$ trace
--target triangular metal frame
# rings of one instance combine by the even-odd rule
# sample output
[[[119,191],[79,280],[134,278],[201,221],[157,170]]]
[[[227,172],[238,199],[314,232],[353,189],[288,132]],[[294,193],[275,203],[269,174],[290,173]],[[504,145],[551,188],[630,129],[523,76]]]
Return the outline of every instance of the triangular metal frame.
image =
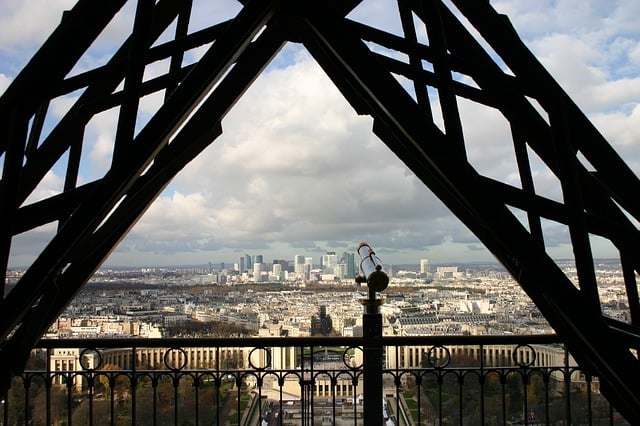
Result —
[[[640,364],[635,354],[639,344],[640,307],[636,278],[640,266],[638,229],[628,217],[640,222],[640,181],[523,44],[505,16],[500,15],[484,0],[451,0],[455,6],[494,49],[511,72],[500,67],[441,0],[397,1],[405,37],[397,36],[344,18],[359,2],[248,1],[234,19],[191,34],[187,33],[191,3],[187,0],[139,0],[132,34],[106,65],[69,78],[69,71],[126,1],[99,2],[80,0],[0,99],[0,153],[4,158],[0,195],[3,221],[0,237],[0,270],[6,271],[13,236],[47,223],[58,222],[58,231],[16,285],[0,302],[0,357],[4,382],[22,367],[31,347],[82,287],[178,171],[223,133],[220,121],[287,41],[302,43],[358,113],[374,118],[373,132],[416,174],[510,271],[564,341],[584,371],[600,378],[603,393],[627,419],[640,418]],[[511,186],[479,174],[467,159],[457,100],[458,96],[496,109],[510,122],[522,188]],[[620,253],[631,319],[627,324],[602,315],[589,238],[590,233],[610,240]],[[77,184],[85,126],[93,116],[116,105],[120,107],[112,167],[102,178],[85,184]],[[580,284],[576,287],[545,250],[542,218],[568,226]],[[560,181],[564,202],[554,201],[535,193],[527,149],[534,151]],[[25,206],[25,200],[64,153],[69,157],[63,193]],[[74,105],[46,136],[41,133],[50,100],[79,89],[85,90]],[[165,90],[165,102],[137,136],[134,131],[140,97]],[[167,74],[143,82],[143,68],[154,60],[172,58]],[[427,86],[437,89],[445,130],[440,130],[434,123]],[[194,65],[181,65],[185,50],[211,43],[205,55]],[[410,59],[405,62],[374,52],[368,42],[405,54]],[[154,46],[153,42],[176,20],[175,40]],[[430,45],[417,42],[414,18],[425,23]],[[393,75],[408,77],[416,94],[412,96]],[[509,207],[526,212],[528,223],[525,228]],[[474,80],[476,87],[454,78],[456,72]],[[547,112],[547,121],[529,101],[533,99]],[[596,171],[588,170],[577,155],[582,155]],[[423,69],[424,61],[432,63],[433,71]]]

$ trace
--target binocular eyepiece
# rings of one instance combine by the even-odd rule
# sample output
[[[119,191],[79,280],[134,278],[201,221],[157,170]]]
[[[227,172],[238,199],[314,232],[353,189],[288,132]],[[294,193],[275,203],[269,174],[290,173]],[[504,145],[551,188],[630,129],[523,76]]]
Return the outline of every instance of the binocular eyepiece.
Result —
[[[380,292],[387,288],[389,281],[388,275],[384,272],[382,264],[379,258],[375,254],[372,248],[365,242],[361,242],[358,247],[357,251],[361,258],[360,267],[361,275],[356,276],[356,282],[361,283],[366,282],[369,289],[378,292]]]

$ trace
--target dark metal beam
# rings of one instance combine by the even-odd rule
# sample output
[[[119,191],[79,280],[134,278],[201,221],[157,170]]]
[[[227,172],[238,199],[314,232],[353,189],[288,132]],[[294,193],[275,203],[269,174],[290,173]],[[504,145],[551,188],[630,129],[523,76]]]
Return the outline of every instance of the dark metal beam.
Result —
[[[409,58],[409,63],[410,73],[414,75],[411,79],[413,83],[413,88],[418,105],[424,110],[427,115],[433,117],[428,91],[427,89],[428,81],[425,77],[424,69],[422,63],[422,56],[419,52],[417,34],[413,18],[413,14],[408,1],[404,0],[398,0],[398,5],[404,36],[404,38],[397,38],[403,42],[407,41],[410,46],[407,50]],[[433,82],[430,86],[436,86]],[[385,35],[387,33],[380,32]]]
[[[628,418],[638,418],[640,414],[640,367],[637,361],[613,334],[600,317],[593,315],[593,310],[584,308],[590,304],[556,265],[504,205],[490,193],[481,190],[475,183],[479,176],[443,140],[443,135],[426,118],[404,90],[373,58],[366,47],[336,17],[317,11],[305,21],[309,30],[304,44],[332,79],[337,69],[339,76],[334,80],[348,99],[356,105],[367,105],[376,125],[373,129],[385,142],[416,174],[476,235],[516,278],[559,334],[565,339],[574,356],[586,370],[601,377],[608,397],[617,402],[617,408]],[[345,75],[349,83],[344,86]]]
[[[13,225],[13,235],[17,235],[49,223],[59,221],[64,221],[86,198],[95,188],[100,181],[98,180],[79,186],[75,186],[63,192],[27,205],[21,206],[16,213],[16,218]]]
[[[452,145],[457,152],[456,157],[461,161],[466,161],[466,154],[463,131],[457,101],[451,66],[449,60],[447,41],[441,11],[442,6],[440,0],[426,0],[419,3],[415,9],[417,14],[425,24],[430,45],[434,54],[432,62],[437,81],[438,97],[444,122],[445,133],[448,143]]]
[[[23,159],[27,134],[27,124],[24,118],[22,108],[17,104],[15,109],[8,112],[9,121],[4,129],[8,146],[4,156],[4,161],[0,186],[0,211],[2,215],[3,225],[0,229],[0,296],[4,295],[5,281],[11,246],[11,241],[13,233],[13,224],[16,218],[16,210],[19,203],[19,189],[21,181],[21,167]]]
[[[6,90],[0,99],[0,129],[5,129],[9,127],[6,120],[9,116],[8,111],[15,109],[17,105],[22,105],[22,110],[27,119],[35,113],[36,109],[51,99],[52,95],[82,55],[103,30],[127,0],[116,0],[97,3],[91,0],[79,0],[71,10],[64,13],[61,23]],[[6,138],[0,138],[0,154],[7,149],[7,142]]]
[[[176,25],[174,40],[186,39],[188,35],[188,29],[190,17],[192,9],[192,0],[185,0],[179,13]],[[183,63],[185,49],[178,49],[171,54],[170,64],[168,74],[173,77],[179,77],[180,71],[182,68],[182,61]],[[171,84],[167,86],[165,93],[165,100],[167,99],[177,86],[178,78],[173,78]]]
[[[121,154],[126,151],[126,147],[132,141],[134,137],[139,104],[141,97],[141,89],[146,63],[144,54],[148,49],[153,41],[152,34],[152,24],[155,6],[155,0],[138,0],[132,33],[128,48],[122,102],[120,106],[112,155],[112,162],[117,163]]]
[[[23,317],[23,321],[10,339],[6,339],[2,347],[5,352],[22,354],[11,363],[12,369],[19,370],[28,350],[64,308],[174,176],[180,170],[216,138],[222,132],[220,124],[222,118],[283,45],[285,41],[277,28],[268,28],[251,45],[231,46],[225,45],[225,37],[221,39],[219,49],[235,48],[241,50],[236,54],[222,56],[235,58],[234,66],[189,120],[185,121],[179,133],[158,151],[152,166],[141,175],[135,178],[117,208],[94,230],[79,237],[60,262],[67,266],[48,282],[41,283],[41,292],[47,296],[46,303],[34,303]],[[84,203],[94,206],[105,194],[105,184],[100,182]],[[268,15],[254,16],[242,25],[254,25],[257,32]],[[16,290],[27,288],[21,279],[7,298],[11,298]],[[231,64],[219,64],[221,73]],[[252,35],[249,31],[245,36],[251,41]],[[136,155],[130,147],[127,155]],[[86,206],[80,205],[77,212],[82,211]],[[136,140],[132,146],[143,142]],[[210,50],[217,50],[215,45]],[[126,168],[119,171],[126,173]]]
[[[146,64],[148,64],[168,58],[181,56],[187,51],[214,42],[215,40],[228,24],[229,20],[184,36],[179,39],[153,46],[148,51],[139,53],[144,54]],[[59,96],[83,89],[95,83],[104,79],[110,79],[114,77],[112,74],[115,70],[122,79],[124,67],[114,69],[115,59],[118,58],[121,66],[126,60],[126,51],[128,47],[128,42],[125,42],[119,53],[115,53],[109,63],[75,75],[66,78],[60,86],[59,91],[52,95]],[[158,8],[166,3],[158,3],[154,23],[158,22]],[[191,68],[191,66],[186,66],[179,69],[182,70]],[[184,76],[175,76],[178,82]],[[164,29],[160,24],[153,28]]]
[[[171,136],[185,121],[190,114],[216,83],[220,80],[274,13],[272,4],[255,2],[245,7],[174,93],[140,132],[130,147],[126,156],[113,166],[101,181],[100,186],[78,209],[25,273],[16,286],[0,303],[0,311],[10,313],[0,318],[0,333],[4,340],[36,301],[45,283],[67,266],[67,255],[85,235],[92,233],[104,218],[123,197],[159,151],[168,143]]]
[[[640,201],[637,196],[640,191],[640,180],[626,164],[529,50],[521,40],[506,16],[498,14],[487,2],[477,2],[465,0],[452,0],[464,15],[491,45],[513,72],[517,74],[520,81],[536,94],[534,96],[548,112],[552,110],[555,103],[562,100],[566,117],[575,133],[576,147],[598,171],[601,179],[606,186],[615,190],[612,195],[620,205],[628,211],[636,220],[640,220]]]
[[[129,42],[125,41],[122,47],[116,51],[105,67],[105,73],[99,78],[93,80],[63,118],[58,123],[41,143],[37,150],[28,160],[22,168],[22,177],[19,189],[18,205],[22,204],[35,188],[45,175],[77,139],[78,135],[82,133],[86,124],[96,112],[94,106],[115,90],[124,77]],[[170,0],[163,0],[156,5],[156,14],[154,22],[154,32],[152,38],[156,38],[162,33],[175,17],[177,13],[176,7],[178,2]],[[3,96],[0,100],[0,106],[4,105],[10,108],[10,99]],[[0,192],[5,184],[3,180],[0,184]],[[53,93],[57,93],[55,87],[51,89]],[[13,82],[9,89],[13,88]]]

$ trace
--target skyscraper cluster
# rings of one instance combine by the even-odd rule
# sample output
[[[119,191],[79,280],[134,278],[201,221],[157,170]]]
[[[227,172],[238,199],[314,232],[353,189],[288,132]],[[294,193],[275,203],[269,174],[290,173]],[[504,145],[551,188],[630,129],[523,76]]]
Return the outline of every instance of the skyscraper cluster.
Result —
[[[240,275],[247,274],[248,277],[252,277],[254,281],[265,281],[273,278],[277,280],[285,279],[288,274],[293,273],[297,276],[306,279],[312,279],[314,275],[326,277],[331,275],[338,279],[351,279],[356,277],[355,253],[344,252],[340,256],[334,251],[328,251],[320,257],[320,264],[318,269],[313,263],[313,258],[302,254],[295,255],[292,261],[277,259],[270,264],[264,263],[264,255],[258,254],[253,256],[246,254],[240,257],[234,268]]]

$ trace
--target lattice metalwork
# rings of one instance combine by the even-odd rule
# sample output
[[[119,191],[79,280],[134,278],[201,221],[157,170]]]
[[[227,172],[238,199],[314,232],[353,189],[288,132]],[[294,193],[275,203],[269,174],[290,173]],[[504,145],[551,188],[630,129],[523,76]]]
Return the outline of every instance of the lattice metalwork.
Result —
[[[105,64],[75,75],[69,72],[126,1],[99,2],[80,0],[0,99],[2,179],[0,186],[2,225],[0,236],[0,270],[5,272],[14,236],[46,224],[57,223],[57,232],[10,293],[4,295],[0,308],[1,349],[5,377],[20,370],[30,348],[178,171],[221,134],[223,116],[287,41],[303,44],[357,112],[373,117],[373,132],[417,175],[511,272],[565,342],[584,370],[602,380],[602,390],[627,418],[640,418],[640,367],[636,355],[640,314],[637,286],[640,181],[523,44],[505,16],[498,14],[487,1],[461,0],[397,1],[404,34],[400,36],[345,18],[359,1],[246,1],[235,18],[190,33],[191,0],[138,0],[132,33]],[[502,182],[477,170],[468,155],[461,103],[470,103],[502,115],[508,123],[519,182]],[[590,239],[592,235],[604,238],[618,249],[626,286],[631,321],[625,324],[602,315]],[[118,111],[111,166],[103,176],[87,183],[78,180],[86,127],[93,117],[115,107]],[[576,284],[562,271],[545,248],[545,221],[564,225],[570,233],[577,271]],[[50,169],[62,160],[66,165],[64,188],[59,193],[32,203],[29,198]],[[530,165],[535,157],[557,177],[562,199],[557,200],[536,191]],[[136,134],[142,97],[162,93],[165,101]],[[49,109],[52,100],[72,93],[76,94],[74,105],[58,120]],[[157,61],[169,61],[168,71],[149,79],[144,70]],[[199,46],[206,51],[198,61],[185,64],[184,53]],[[170,40],[159,39],[169,27],[175,30]],[[426,27],[426,40],[418,36],[417,26]],[[475,34],[479,34],[493,51],[489,52]],[[476,28],[472,33],[458,17]],[[45,120],[56,121],[48,131]]]
[[[38,343],[42,354],[30,360],[30,370],[15,377],[6,402],[5,424],[56,423],[71,417],[74,424],[135,423],[166,424],[239,422],[253,414],[254,423],[261,418],[272,424],[294,424],[311,425],[320,417],[333,424],[370,425],[363,412],[367,410],[369,397],[361,347],[347,347],[364,342],[357,338],[276,338],[221,339],[147,339],[144,347],[138,347],[139,339],[115,339],[43,340]],[[584,421],[588,424],[613,424],[617,414],[598,391],[599,382],[580,370],[559,342],[558,336],[547,335],[511,336],[469,336],[383,337],[386,364],[380,373],[385,383],[384,403],[376,420],[380,424],[407,425],[411,416],[416,424],[506,424],[515,419],[530,424],[558,424]],[[226,346],[240,343],[246,347]]]

